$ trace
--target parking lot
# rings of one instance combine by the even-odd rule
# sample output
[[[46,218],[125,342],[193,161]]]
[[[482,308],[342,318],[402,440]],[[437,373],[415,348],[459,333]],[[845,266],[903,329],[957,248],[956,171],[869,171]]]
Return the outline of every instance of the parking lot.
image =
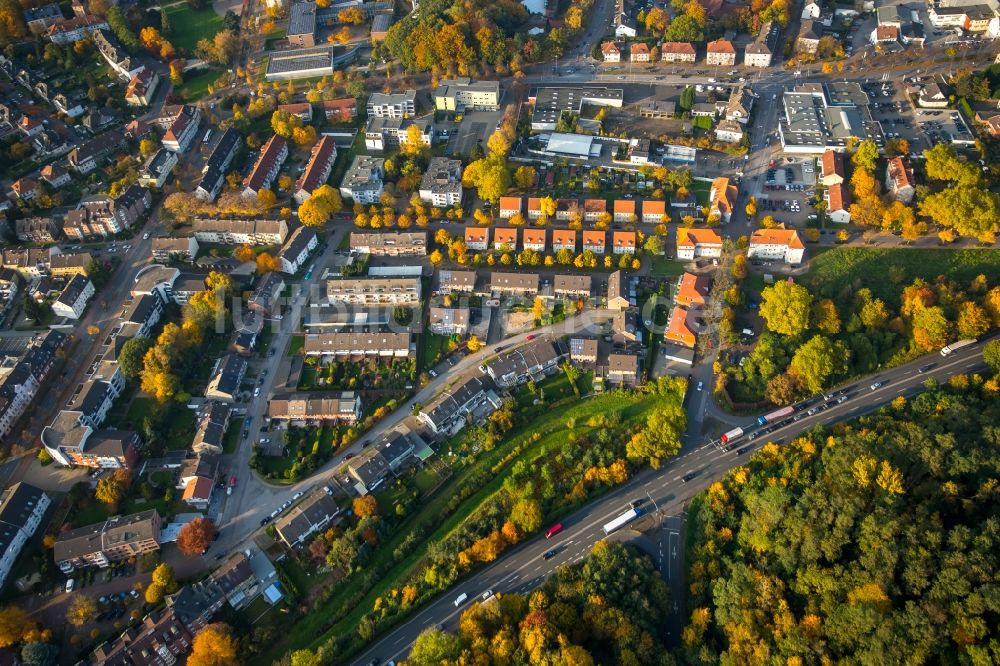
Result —
[[[929,147],[941,143],[973,146],[975,142],[974,136],[958,111],[948,109],[941,110],[920,110],[916,112],[918,119],[918,126],[923,135]]]
[[[815,196],[816,172],[815,160],[810,159],[783,158],[785,159],[770,162],[762,195],[758,200],[758,208],[760,216],[767,215],[774,216],[780,222],[789,222],[795,224],[803,224],[813,212],[812,201]]]

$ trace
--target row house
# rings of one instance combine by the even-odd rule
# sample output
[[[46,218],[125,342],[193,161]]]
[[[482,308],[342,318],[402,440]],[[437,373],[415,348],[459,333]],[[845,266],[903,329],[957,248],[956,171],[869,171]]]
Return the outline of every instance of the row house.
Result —
[[[498,386],[509,388],[533,380],[539,380],[555,369],[565,354],[551,340],[539,339],[508,352],[502,353],[486,363],[486,371]]]
[[[573,298],[590,298],[592,290],[591,275],[568,275],[560,274],[554,276],[553,283],[553,292],[556,297]]]
[[[340,122],[348,122],[354,119],[357,115],[357,100],[353,97],[346,97],[321,102],[321,106],[327,121]]]
[[[47,35],[50,41],[60,46],[69,46],[96,32],[110,29],[106,21],[98,16],[90,15],[85,15],[70,19],[62,20],[50,26],[47,31]]]
[[[68,239],[81,240],[90,237],[107,237],[119,233],[134,226],[152,205],[152,196],[149,190],[137,185],[132,185],[115,199],[99,198],[84,202],[75,210],[68,212],[64,218],[63,233]]]
[[[51,503],[49,496],[39,488],[23,482],[18,482],[0,493],[0,588],[4,585],[19,554],[41,525],[44,516]]]
[[[484,418],[502,406],[502,402],[490,385],[479,377],[473,376],[460,383],[456,383],[442,391],[429,403],[420,409],[417,419],[436,435],[452,435],[460,431],[468,423],[470,416]]]
[[[280,270],[286,274],[293,275],[299,271],[305,264],[310,254],[318,245],[318,236],[311,227],[299,226],[292,234],[287,242],[278,253],[277,258],[281,266]]]
[[[576,230],[568,229],[553,229],[552,236],[553,252],[559,252],[563,250],[567,250],[575,254],[577,242],[577,234]]]
[[[248,300],[248,309],[265,317],[269,317],[277,312],[281,296],[287,284],[278,272],[268,272],[261,278]]]
[[[298,204],[302,204],[320,187],[327,182],[337,155],[335,140],[328,136],[323,136],[312,149],[309,160],[302,174],[296,182],[294,198]]]
[[[350,250],[354,252],[368,254],[375,256],[423,256],[427,254],[428,233],[424,231],[413,232],[405,231],[398,232],[352,232],[350,238]],[[486,249],[485,243],[488,238],[488,228],[468,227],[466,231],[466,245],[471,249]],[[470,234],[473,230],[483,232],[484,243],[483,247],[473,247],[470,243]]]
[[[779,261],[793,265],[801,264],[805,249],[804,245],[797,231],[780,226],[772,229],[759,229],[753,232],[750,239],[747,252],[747,258],[765,261]]]
[[[570,361],[575,364],[591,365],[596,364],[598,357],[598,341],[593,338],[572,338],[569,340],[570,356]]]
[[[67,157],[67,161],[71,168],[83,175],[90,173],[97,168],[99,162],[114,152],[124,149],[125,145],[125,133],[120,129],[115,129],[92,138],[70,151]]]
[[[23,242],[42,243],[54,243],[61,235],[61,231],[52,217],[31,217],[17,220],[15,223],[15,231],[17,239]]]
[[[635,354],[610,354],[608,358],[608,363],[606,377],[608,382],[613,385],[624,386],[637,386],[640,382],[640,365],[638,356]]]
[[[196,258],[199,250],[199,245],[196,236],[185,236],[183,237],[157,237],[152,240],[152,255],[155,261],[162,263],[168,263],[175,260],[192,261]]]
[[[258,158],[250,173],[243,181],[243,194],[247,196],[256,196],[260,190],[269,188],[272,182],[279,172],[288,155],[288,148],[287,141],[279,135],[273,135],[262,148]]]
[[[636,211],[637,209],[635,200],[623,199],[616,199],[613,204],[613,221],[623,223],[635,222],[637,219]]]
[[[514,273],[493,271],[490,277],[490,291],[494,294],[516,296],[531,296],[538,293],[539,283],[539,275],[534,273]]]
[[[196,218],[193,222],[193,229],[195,237],[199,243],[209,243],[229,245],[247,244],[252,245],[276,245],[284,243],[288,235],[287,223],[282,219],[218,219]]]
[[[633,231],[614,231],[612,234],[612,251],[614,255],[629,254],[635,254],[637,250],[637,233]]]
[[[268,417],[272,421],[287,422],[291,425],[300,426],[329,424],[352,425],[360,419],[362,411],[361,396],[354,392],[327,392],[315,396],[307,394],[283,395],[276,396],[268,401]]]
[[[476,271],[448,270],[440,270],[438,276],[439,282],[438,291],[444,293],[471,293],[475,292],[477,278]]]
[[[163,148],[178,153],[186,152],[197,135],[201,116],[200,110],[196,107],[189,105],[182,105],[177,111],[167,128],[162,140]]]
[[[643,200],[641,206],[641,222],[649,224],[659,224],[669,221],[666,208],[666,202],[658,200]]]
[[[25,279],[32,279],[41,277],[44,273],[49,271],[51,254],[49,249],[43,248],[27,248],[15,247],[3,249],[1,254],[3,267],[14,270]]]
[[[677,231],[677,259],[690,260],[701,258],[716,258],[721,256],[723,244],[721,236],[715,231],[711,229],[699,229],[680,227]]]
[[[90,262],[94,260],[92,256],[88,251],[75,251],[64,253],[52,253],[50,257],[49,268],[50,274],[54,277],[59,277],[70,278],[76,275],[88,276]]]
[[[227,403],[220,401],[207,401],[199,414],[194,438],[191,447],[196,456],[208,454],[219,456],[224,452],[225,434],[230,424],[232,409]]]
[[[331,305],[339,304],[367,306],[374,305],[419,305],[421,298],[420,278],[398,278],[362,277],[360,278],[341,278],[328,280],[326,292],[328,301]]]
[[[333,359],[388,358],[410,358],[415,352],[411,334],[403,332],[332,332],[334,333],[305,334],[303,352],[307,356],[315,356],[327,362]]]
[[[225,184],[225,178],[226,172],[243,142],[243,137],[235,130],[230,128],[225,131],[213,150],[202,171],[202,175],[195,192],[196,197],[205,201],[214,201]]]

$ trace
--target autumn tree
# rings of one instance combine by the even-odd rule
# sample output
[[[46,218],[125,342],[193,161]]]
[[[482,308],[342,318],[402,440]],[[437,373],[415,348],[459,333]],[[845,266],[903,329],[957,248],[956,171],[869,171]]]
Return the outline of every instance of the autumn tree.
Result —
[[[191,651],[187,659],[188,666],[235,666],[239,663],[237,651],[237,643],[229,626],[222,623],[214,623],[204,627],[194,638]]]
[[[373,495],[366,495],[354,499],[352,503],[352,507],[358,519],[378,515],[378,505]]]
[[[19,607],[11,605],[6,605],[0,611],[0,649],[5,649],[24,641],[26,636],[35,630],[36,625],[24,610]]]
[[[474,353],[478,351],[483,347],[483,343],[479,339],[477,336],[473,335],[466,341],[467,348],[470,352]]]
[[[812,302],[812,296],[806,288],[788,280],[782,280],[764,289],[761,294],[762,300],[759,311],[761,316],[765,321],[769,330],[780,334],[792,336],[797,335],[805,331],[809,326]]]
[[[246,262],[255,261],[257,254],[251,245],[245,243],[236,247],[233,253],[233,257],[238,261],[245,263]]]
[[[505,160],[494,155],[490,155],[469,164],[465,169],[462,176],[463,185],[467,187],[475,187],[482,199],[495,203],[508,191],[511,181],[511,176],[506,164]]]
[[[256,256],[257,272],[259,276],[269,272],[274,272],[280,270],[280,263],[278,259],[267,252],[262,252]]]
[[[66,611],[66,619],[69,624],[78,627],[82,626],[92,619],[97,614],[97,603],[90,597],[81,593],[76,593],[73,597]]]
[[[213,521],[207,518],[197,518],[184,525],[178,533],[176,543],[179,550],[184,554],[190,556],[200,555],[206,551],[217,535],[218,531]]]
[[[822,335],[816,335],[797,349],[789,366],[789,371],[794,374],[811,393],[817,393],[821,391],[830,377],[846,370],[848,358],[848,352],[841,342],[834,342]]]
[[[168,564],[162,563],[153,570],[151,580],[152,584],[159,585],[168,593],[174,593],[178,588],[172,567]]]
[[[514,506],[511,512],[510,521],[519,529],[522,534],[529,534],[534,532],[541,528],[543,517],[540,503],[534,499],[521,499]]]
[[[866,139],[860,142],[851,158],[852,162],[856,167],[864,169],[870,173],[875,171],[876,164],[879,157],[879,149],[874,141]]]

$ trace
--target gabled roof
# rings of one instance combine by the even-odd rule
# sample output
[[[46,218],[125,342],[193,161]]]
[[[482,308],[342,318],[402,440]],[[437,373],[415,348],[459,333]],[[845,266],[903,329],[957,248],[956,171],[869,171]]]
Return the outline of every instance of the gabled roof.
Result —
[[[797,231],[793,229],[787,229],[780,227],[768,229],[759,229],[753,232],[750,239],[750,245],[782,245],[792,249],[804,249],[804,245],[801,240]]]
[[[635,248],[637,237],[636,232],[632,231],[613,231],[613,247],[620,247]]]
[[[605,55],[618,54],[620,55],[621,52],[617,45],[613,42],[604,42],[601,46],[602,53]]]
[[[631,54],[642,54],[649,55],[650,51],[649,47],[646,43],[638,42],[631,45]]]
[[[841,153],[829,149],[823,152],[821,164],[822,168],[822,173],[824,177],[835,174],[843,178],[844,176],[843,157]]]
[[[508,228],[498,227],[494,229],[494,243],[498,245],[503,244],[507,244],[512,245],[516,244],[517,238],[517,228]]]
[[[736,54],[736,49],[728,39],[720,39],[707,43],[707,53],[719,53]]]
[[[666,202],[661,200],[642,200],[642,215],[655,214],[663,215],[666,214]]]
[[[620,213],[625,213],[634,214],[636,210],[636,204],[635,200],[623,199],[616,199],[613,204],[613,212],[617,214]]]
[[[598,244],[602,245],[606,245],[606,231],[600,230],[583,230],[583,245],[594,245]]]
[[[499,200],[499,210],[521,210],[523,205],[523,201],[522,197],[510,196],[502,196]]]
[[[677,232],[677,243],[678,247],[693,247],[697,245],[722,245],[722,238],[717,232],[711,229],[699,229],[680,227]]]
[[[685,54],[694,55],[697,53],[693,44],[688,42],[664,42],[660,48],[661,53]]]
[[[698,275],[691,273],[685,272],[680,281],[677,294],[677,300],[685,303],[700,304],[704,304],[707,299],[712,281],[710,277],[705,275]]]
[[[546,233],[545,229],[524,229],[522,238],[524,244],[544,244],[546,239]]]
[[[584,199],[584,211],[588,213],[602,213],[607,211],[607,201],[603,199]]]
[[[489,227],[474,227],[470,226],[465,228],[465,239],[466,243],[471,242],[487,242],[489,235]]]
[[[840,184],[832,185],[828,190],[829,208],[831,212],[847,209],[851,202],[849,194],[844,186]]]

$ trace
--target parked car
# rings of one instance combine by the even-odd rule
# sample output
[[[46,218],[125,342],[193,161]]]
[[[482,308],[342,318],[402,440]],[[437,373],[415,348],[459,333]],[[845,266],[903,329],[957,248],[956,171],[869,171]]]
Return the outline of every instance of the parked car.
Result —
[[[66,581],[65,587],[65,593],[69,593],[75,590],[76,584],[75,578],[71,578]]]

